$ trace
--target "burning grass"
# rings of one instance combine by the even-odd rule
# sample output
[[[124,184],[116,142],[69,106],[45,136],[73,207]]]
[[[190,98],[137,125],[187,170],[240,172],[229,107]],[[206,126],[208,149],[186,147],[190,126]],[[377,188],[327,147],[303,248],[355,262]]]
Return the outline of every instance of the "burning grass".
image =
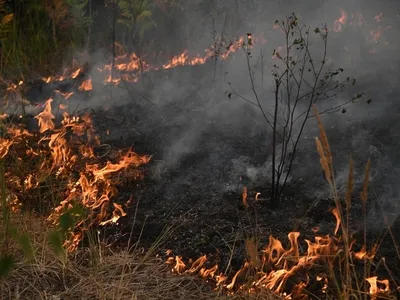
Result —
[[[141,156],[129,149],[124,151],[118,150],[111,150],[101,156],[97,154],[96,148],[102,145],[95,131],[89,114],[70,116],[67,112],[63,113],[62,121],[58,125],[52,112],[52,99],[48,99],[42,112],[36,116],[39,127],[38,131],[29,132],[22,124],[15,125],[10,119],[3,118],[3,136],[0,141],[6,196],[5,201],[8,209],[14,212],[25,208],[29,208],[43,212],[51,211],[47,219],[53,226],[61,226],[64,232],[69,236],[64,244],[70,252],[75,250],[87,231],[94,226],[116,223],[120,217],[125,215],[125,207],[131,203],[129,198],[120,203],[116,202],[117,188],[121,184],[141,178],[141,171],[137,168],[151,160],[149,156]]]
[[[117,223],[120,217],[126,215],[126,207],[130,205],[131,199],[118,199],[118,188],[141,178],[140,166],[149,162],[150,156],[136,154],[130,148],[124,151],[111,149],[100,155],[101,144],[89,114],[70,116],[60,104],[55,110],[53,100],[49,99],[35,118],[40,129],[31,131],[5,114],[0,115],[2,122],[0,144],[2,199],[4,241],[1,255],[13,256],[14,268],[7,279],[1,282],[0,294],[2,298],[33,299],[39,298],[64,299],[171,299],[175,298],[202,299],[218,297],[261,299],[323,299],[395,299],[394,295],[399,286],[383,259],[376,259],[380,243],[368,244],[366,225],[361,246],[352,235],[349,221],[354,185],[353,162],[350,158],[348,186],[344,199],[338,194],[334,177],[332,152],[321,121],[316,113],[321,136],[316,141],[321,164],[335,204],[332,213],[337,221],[333,232],[302,241],[300,232],[294,231],[288,234],[288,247],[276,237],[270,236],[268,245],[261,247],[258,239],[250,238],[244,241],[247,258],[239,270],[227,269],[221,272],[219,264],[210,264],[206,255],[188,263],[180,256],[169,256],[166,264],[156,254],[160,241],[151,249],[140,251],[137,246],[120,249],[114,249],[100,240],[96,230],[99,226]],[[242,38],[236,42],[225,46],[225,53],[217,53],[217,49],[208,49],[204,56],[189,57],[186,51],[159,67],[152,67],[142,60],[143,72],[180,66],[202,64],[217,55],[224,59],[243,46]],[[118,83],[122,80],[136,82],[139,77],[139,59],[135,54],[115,57],[114,68],[119,72],[116,77],[111,76],[112,65],[107,65],[98,71],[107,71],[105,82]],[[364,217],[367,210],[370,160],[366,166],[363,189],[360,195]],[[57,77],[44,78],[45,82],[75,79],[84,71],[81,67]],[[90,77],[78,84],[78,92],[89,92],[93,87]],[[248,209],[251,205],[248,188],[242,189],[242,203]],[[336,25],[340,32],[348,17],[342,11],[342,17]],[[79,247],[85,236],[90,240],[87,248]],[[172,238],[168,229],[160,239]],[[382,277],[379,269],[382,265],[387,276]],[[63,111],[62,120],[56,121],[56,115]],[[10,91],[18,89],[21,83],[11,86]],[[170,269],[181,276],[171,276]],[[61,94],[66,100],[72,94]],[[393,239],[394,248],[398,249],[397,241]],[[254,202],[260,201],[257,192]],[[41,216],[33,215],[32,211],[39,212]],[[33,236],[32,240],[27,240],[26,236]]]
[[[370,246],[367,242],[366,220],[368,195],[369,175],[371,164],[369,160],[366,165],[362,190],[360,194],[364,216],[364,227],[363,240],[361,246],[357,244],[350,227],[350,213],[354,184],[354,171],[353,162],[350,156],[347,192],[343,200],[338,193],[334,174],[332,152],[323,126],[317,111],[315,111],[321,136],[315,140],[320,159],[320,163],[330,188],[334,206],[332,213],[336,220],[336,226],[333,233],[315,236],[313,241],[305,238],[305,244],[299,242],[300,232],[292,232],[288,234],[289,247],[285,247],[281,241],[271,235],[268,244],[260,249],[258,242],[253,238],[244,240],[247,257],[240,269],[235,272],[220,272],[218,264],[211,266],[207,265],[207,257],[203,256],[194,261],[184,262],[181,256],[170,257],[166,263],[172,266],[172,271],[178,274],[195,274],[213,281],[217,290],[224,290],[229,294],[246,291],[250,294],[256,294],[267,291],[286,299],[396,299],[400,288],[399,284],[393,276],[383,257],[378,260],[377,256],[380,240]],[[246,186],[242,192],[242,203],[248,209],[248,192]],[[397,241],[393,238],[393,246],[398,249]],[[379,277],[383,268],[386,278]],[[388,226],[388,232],[393,237],[390,226]]]
[[[295,231],[288,234],[289,247],[284,246],[284,242],[270,235],[268,245],[261,248],[259,240],[254,238],[244,240],[247,259],[239,270],[228,269],[221,271],[217,263],[210,263],[205,255],[194,261],[187,262],[180,256],[172,256],[165,262],[156,254],[164,240],[172,238],[171,228],[167,229],[152,249],[142,250],[137,246],[116,249],[103,242],[96,230],[98,226],[115,223],[123,216],[130,199],[116,202],[118,186],[140,179],[142,175],[138,167],[149,162],[150,156],[140,156],[129,149],[124,151],[112,150],[100,155],[97,148],[101,146],[89,114],[71,116],[64,112],[62,120],[55,121],[51,98],[36,117],[39,127],[37,131],[30,131],[3,115],[3,136],[1,140],[3,199],[3,238],[2,253],[13,257],[14,267],[8,278],[1,283],[1,297],[28,299],[36,298],[97,299],[139,299],[178,298],[199,299],[232,297],[254,299],[322,299],[394,299],[398,284],[386,264],[384,258],[376,259],[379,243],[371,245],[367,243],[366,230],[360,246],[351,234],[349,223],[354,185],[353,162],[350,158],[348,186],[344,199],[339,196],[335,182],[332,153],[321,121],[316,113],[321,136],[315,140],[321,164],[330,187],[335,205],[332,213],[336,219],[336,226],[333,232],[302,241],[300,232]],[[364,184],[360,195],[364,216],[367,210],[370,161],[365,168]],[[259,192],[253,201],[249,201],[249,191],[245,187],[242,192],[242,204],[248,209],[253,202],[259,201]],[[89,241],[85,247],[79,247],[85,235]],[[378,268],[383,266],[386,276],[382,277]],[[172,276],[170,269],[181,276]],[[32,210],[39,212],[40,216],[32,214]],[[4,211],[13,212],[9,216]],[[59,251],[64,248],[70,251]]]
[[[176,277],[171,275],[165,263],[153,253],[151,254],[138,250],[133,252],[126,249],[112,249],[104,243],[98,240],[89,247],[77,249],[74,253],[64,257],[57,256],[48,245],[48,235],[49,231],[44,218],[30,214],[19,213],[14,215],[12,225],[21,232],[31,235],[32,246],[35,250],[35,254],[30,261],[26,261],[17,244],[10,243],[10,250],[15,255],[16,261],[13,269],[7,278],[0,280],[0,299],[7,299],[161,299],[214,299],[215,295],[211,290],[210,285],[203,281],[189,276]]]

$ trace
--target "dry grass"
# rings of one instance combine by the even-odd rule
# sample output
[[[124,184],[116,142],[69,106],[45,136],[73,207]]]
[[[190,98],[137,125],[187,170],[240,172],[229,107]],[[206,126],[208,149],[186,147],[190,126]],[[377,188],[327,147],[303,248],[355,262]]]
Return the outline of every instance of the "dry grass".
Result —
[[[172,225],[151,249],[129,251],[125,249],[115,249],[102,242],[99,236],[94,231],[89,238],[89,246],[70,253],[57,254],[49,247],[49,236],[50,230],[44,216],[35,216],[32,212],[26,213],[18,212],[10,215],[10,219],[4,221],[5,215],[0,214],[0,257],[11,255],[14,259],[15,265],[10,274],[0,280],[0,299],[129,299],[281,299],[281,297],[272,295],[270,289],[262,288],[250,294],[246,284],[242,285],[243,288],[233,289],[234,281],[231,289],[215,288],[215,282],[205,280],[187,273],[176,275],[172,274],[171,269],[161,258],[156,255],[163,240],[170,238]],[[331,190],[335,206],[335,215],[338,221],[336,231],[340,237],[341,250],[336,253],[331,253],[325,258],[330,280],[333,284],[333,297],[327,295],[328,299],[369,299],[368,290],[369,286],[364,278],[372,277],[371,267],[377,248],[367,249],[366,215],[368,203],[368,190],[371,161],[366,163],[363,188],[360,194],[365,219],[362,249],[365,253],[361,258],[364,272],[361,277],[356,267],[352,247],[353,243],[349,227],[350,211],[354,186],[354,163],[350,156],[348,183],[347,191],[344,197],[339,196],[336,186],[333,165],[332,152],[323,125],[315,110],[321,137],[316,139],[317,150],[320,156],[320,162]],[[19,242],[5,234],[11,228],[30,237],[30,245],[34,252],[32,257],[28,262]],[[255,240],[248,239],[246,243],[246,251],[253,269],[262,269],[258,245]],[[254,282],[256,272],[241,272],[245,282]],[[243,204],[247,205],[247,188],[242,191]],[[293,248],[294,257],[299,257],[298,248]],[[393,299],[390,294],[384,293],[384,299]],[[0,182],[4,186],[4,169]],[[393,238],[394,247],[398,248]],[[56,194],[56,190],[52,190],[52,194]],[[391,237],[393,235],[388,227]],[[2,194],[2,199],[7,197]],[[226,296],[232,291],[232,295]]]
[[[364,263],[363,268],[363,276],[359,279],[352,255],[345,255],[351,253],[353,242],[350,233],[350,212],[352,201],[352,195],[354,187],[354,163],[351,155],[349,161],[349,172],[347,184],[347,189],[343,203],[338,193],[335,180],[332,156],[328,139],[320,117],[316,108],[314,106],[314,110],[320,132],[320,137],[316,139],[316,145],[318,153],[320,157],[320,163],[325,175],[327,181],[330,187],[333,200],[334,200],[336,216],[338,221],[336,231],[339,231],[343,240],[343,249],[345,252],[343,263],[339,273],[339,278],[335,278],[335,273],[332,269],[331,274],[337,284],[338,295],[343,299],[368,299],[368,295],[371,291],[367,284],[365,279],[374,277],[371,273],[371,267],[375,258],[379,245],[379,241],[373,245],[371,250],[367,250],[367,217],[368,191],[370,176],[371,163],[370,158],[367,162],[365,167],[362,191],[360,193],[360,199],[362,202],[362,212],[364,219],[364,223],[363,240],[361,252],[363,253],[361,259]],[[370,299],[376,299],[378,295],[384,299],[395,299],[390,295],[385,295],[376,291]],[[393,238],[393,247],[397,248],[397,241]],[[397,282],[394,278],[390,278],[392,284]],[[390,226],[388,226],[388,230],[393,237]],[[399,286],[395,286],[393,290],[399,290]],[[390,284],[388,279],[387,284]],[[400,254],[398,258],[400,261]]]
[[[233,296],[220,295],[213,290],[213,285],[197,277],[186,275],[173,275],[170,267],[160,258],[153,255],[143,260],[146,254],[139,251],[131,253],[125,250],[113,250],[101,243],[84,249],[80,249],[66,257],[57,256],[48,246],[46,239],[48,234],[45,219],[30,214],[19,214],[12,217],[12,225],[30,235],[33,247],[36,251],[32,261],[25,261],[17,244],[10,244],[7,248],[8,254],[13,254],[18,261],[9,275],[0,281],[0,299],[116,299],[228,299],[274,299],[261,294],[249,296],[239,293]]]

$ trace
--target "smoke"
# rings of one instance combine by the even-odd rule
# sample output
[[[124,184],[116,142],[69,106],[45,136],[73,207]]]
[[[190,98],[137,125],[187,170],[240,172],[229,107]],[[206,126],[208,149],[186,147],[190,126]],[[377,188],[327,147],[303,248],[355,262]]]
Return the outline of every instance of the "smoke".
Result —
[[[357,78],[355,87],[350,86],[336,98],[320,104],[319,109],[334,107],[347,102],[357,93],[364,92],[365,96],[337,111],[323,116],[323,120],[334,155],[339,189],[344,189],[348,170],[348,154],[352,153],[356,166],[357,187],[362,184],[364,166],[368,158],[372,159],[371,184],[391,211],[400,212],[398,197],[399,193],[396,183],[400,168],[396,166],[400,127],[396,110],[400,109],[398,84],[399,80],[396,37],[399,26],[399,19],[391,1],[316,1],[290,1],[283,7],[282,1],[235,1],[235,5],[224,1],[215,1],[204,6],[194,4],[190,14],[183,14],[168,31],[170,36],[164,36],[164,41],[188,46],[188,55],[205,54],[205,50],[214,45],[214,51],[224,52],[229,46],[229,42],[251,33],[255,41],[250,60],[251,70],[249,74],[245,51],[239,50],[224,60],[211,58],[205,65],[179,67],[147,72],[143,79],[145,84],[123,84],[119,87],[104,87],[104,75],[96,70],[111,62],[104,59],[104,53],[99,51],[92,58],[91,78],[94,86],[89,98],[74,96],[71,101],[71,106],[95,109],[101,107],[124,107],[123,114],[128,118],[141,120],[134,125],[141,136],[152,137],[155,146],[153,175],[155,180],[164,181],[168,179],[170,192],[178,193],[183,185],[204,185],[204,189],[214,192],[238,191],[243,182],[255,187],[268,187],[271,175],[271,129],[254,103],[258,99],[266,112],[271,113],[274,106],[274,83],[271,71],[276,62],[273,58],[273,51],[284,44],[284,38],[280,31],[273,28],[274,20],[282,20],[294,11],[299,17],[299,22],[313,29],[326,23],[329,30],[327,67],[345,69],[340,79],[348,77]],[[311,118],[306,124],[299,146],[289,184],[302,183],[311,198],[329,192],[322,176],[313,138],[319,134],[315,120]],[[323,44],[319,39],[311,41],[311,48],[317,61],[322,56]],[[173,179],[166,175],[173,172]],[[117,135],[124,134],[115,129]]]

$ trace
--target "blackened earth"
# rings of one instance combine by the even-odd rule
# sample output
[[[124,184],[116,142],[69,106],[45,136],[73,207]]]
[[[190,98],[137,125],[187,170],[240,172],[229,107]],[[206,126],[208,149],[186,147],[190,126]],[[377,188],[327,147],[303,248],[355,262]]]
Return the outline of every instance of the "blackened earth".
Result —
[[[245,239],[249,237],[258,237],[260,245],[267,245],[269,235],[279,238],[285,246],[289,246],[287,234],[292,231],[300,231],[301,252],[307,251],[305,239],[313,240],[315,227],[319,228],[318,235],[333,234],[336,223],[331,211],[334,206],[327,184],[320,169],[318,156],[315,150],[313,137],[318,135],[318,131],[309,131],[304,135],[295,161],[293,178],[287,186],[278,207],[274,207],[269,200],[269,184],[265,163],[270,158],[269,137],[264,124],[254,114],[254,110],[243,107],[238,114],[238,107],[227,103],[222,108],[212,101],[204,105],[204,90],[192,84],[181,98],[164,103],[152,103],[152,92],[132,92],[129,103],[105,110],[97,109],[93,111],[93,120],[103,143],[117,149],[132,147],[138,154],[152,154],[151,162],[142,167],[145,179],[119,188],[119,201],[133,197],[133,202],[126,217],[121,218],[118,225],[104,228],[110,242],[117,246],[125,247],[129,241],[135,241],[129,246],[148,248],[163,237],[160,254],[169,249],[186,259],[195,259],[204,254],[208,255],[211,265],[218,262],[222,271],[230,264],[233,272],[240,268],[246,258]],[[400,241],[399,200],[391,201],[383,199],[392,183],[384,176],[397,168],[398,155],[396,147],[400,146],[400,139],[396,138],[397,120],[396,110],[400,111],[400,104],[393,103],[386,113],[385,126],[376,126],[382,121],[379,116],[353,122],[339,128],[332,124],[327,127],[327,133],[339,170],[346,170],[348,163],[347,153],[352,152],[356,162],[358,182],[362,182],[363,168],[368,157],[376,158],[380,166],[373,165],[373,171],[382,167],[379,173],[371,184],[365,220],[359,195],[361,184],[356,185],[352,205],[350,223],[352,233],[358,242],[354,246],[355,251],[360,249],[363,238],[364,220],[367,222],[369,249],[378,239],[381,243],[377,256],[377,262],[384,256],[395,280],[400,281],[400,263],[393,240]],[[382,88],[379,97],[390,99],[399,94],[394,89]],[[248,190],[249,208],[242,205],[242,190],[245,185]],[[388,278],[389,274],[381,264],[377,272],[380,277]],[[214,93],[210,87],[210,97],[217,95],[218,101],[226,101],[226,95]],[[359,132],[367,132],[368,139],[356,140]],[[387,230],[385,218],[389,216],[391,232]],[[253,200],[257,192],[261,193],[260,201]],[[257,175],[253,176],[249,168],[257,170]],[[341,192],[345,191],[344,183],[339,186]],[[244,118],[244,122],[238,122],[237,118]],[[187,76],[192,71],[184,70]],[[174,74],[166,74],[175,79]]]

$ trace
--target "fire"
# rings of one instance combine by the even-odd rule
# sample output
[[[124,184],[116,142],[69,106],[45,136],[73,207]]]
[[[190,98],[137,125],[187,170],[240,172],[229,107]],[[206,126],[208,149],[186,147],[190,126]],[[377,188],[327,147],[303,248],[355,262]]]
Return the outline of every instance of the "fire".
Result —
[[[105,74],[104,80],[104,84],[108,84],[119,85],[123,81],[134,83],[138,82],[142,73],[164,69],[169,69],[182,66],[187,66],[202,65],[211,59],[218,58],[225,60],[229,58],[232,54],[242,48],[244,44],[244,38],[240,37],[225,47],[222,51],[214,49],[214,46],[207,48],[204,55],[198,54],[191,56],[189,56],[188,50],[184,50],[182,53],[175,56],[165,63],[160,66],[150,65],[144,59],[139,57],[136,53],[123,53],[124,50],[122,46],[118,44],[118,53],[119,55],[114,58],[114,64],[106,64],[101,68],[97,68],[97,71]],[[71,71],[65,70],[61,76],[50,76],[42,79],[47,83],[54,81],[61,81],[67,78],[75,79],[84,72],[82,67],[78,67]],[[78,89],[80,91],[88,91],[92,90],[92,83],[90,78],[81,83]],[[249,39],[253,42],[251,35],[246,38]],[[265,42],[265,39],[260,38],[261,42]]]
[[[332,212],[336,219],[336,226],[334,232],[335,236],[338,233],[341,223],[340,213],[338,209],[336,208],[335,207],[332,211]]]
[[[54,178],[55,189],[59,191],[53,200],[60,196],[59,203],[48,217],[48,221],[53,225],[59,225],[61,216],[78,205],[85,211],[72,227],[64,246],[70,251],[76,249],[88,229],[94,226],[102,226],[117,223],[120,218],[126,215],[126,208],[132,199],[128,199],[125,203],[116,203],[114,200],[117,193],[117,185],[123,180],[134,180],[141,177],[141,172],[136,168],[149,162],[152,157],[145,155],[138,155],[131,149],[114,153],[109,157],[96,157],[94,147],[100,145],[100,140],[95,131],[91,117],[88,113],[71,116],[65,111],[62,115],[62,120],[57,122],[52,110],[53,99],[47,99],[42,111],[35,117],[39,126],[38,131],[29,132],[20,125],[9,125],[5,137],[0,140],[0,158],[7,160],[8,157],[17,157],[20,164],[30,166],[20,171],[18,176],[13,175],[12,169],[6,172],[7,187],[10,195],[8,203],[14,212],[26,202],[21,202],[20,195],[24,199],[36,200],[35,195],[38,191],[43,189],[43,183],[50,178]],[[67,93],[64,98],[70,97],[71,94]],[[5,165],[12,168],[13,163]],[[29,190],[27,195],[22,193]]]
[[[383,32],[388,30],[391,29],[391,26],[388,26],[383,29],[380,27],[379,26],[376,30],[372,30],[371,29],[370,34],[372,38],[373,43],[379,43],[377,42],[381,39],[382,35]]]
[[[116,64],[115,68],[120,71],[126,71],[130,72],[132,71],[136,71],[140,69],[140,61],[138,56],[134,53],[133,52],[130,56],[126,55],[127,54],[117,57],[116,60],[117,64]],[[126,63],[121,62],[127,58],[128,56],[128,59]],[[142,64],[147,65],[146,63],[142,61]],[[106,66],[111,69],[111,65]]]
[[[266,38],[262,35],[254,37],[250,33],[245,37],[240,37],[228,44],[221,39],[217,40],[216,44],[207,48],[204,54],[200,54],[190,55],[188,50],[183,51],[166,62],[160,65],[151,65],[146,60],[146,56],[141,57],[135,53],[126,53],[124,47],[120,44],[116,42],[117,56],[113,59],[113,63],[106,64],[102,67],[97,68],[97,72],[104,73],[104,84],[108,84],[119,85],[122,81],[134,83],[139,81],[143,73],[164,69],[170,69],[175,67],[201,65],[212,59],[219,59],[226,60],[234,53],[246,46],[250,48],[254,42],[264,44],[267,42]],[[358,11],[351,13],[346,12],[344,9],[340,8],[340,15],[334,22],[333,27],[333,31],[338,32],[344,31],[345,26],[352,26],[363,27],[370,22],[365,22],[362,14]],[[65,70],[60,76],[51,76],[42,79],[47,83],[54,81],[61,81],[67,78],[77,79],[84,72],[84,68],[76,66],[74,61],[75,67],[69,70]],[[383,28],[368,28],[373,43],[377,43],[382,36],[382,32],[390,29],[390,26]],[[89,91],[93,89],[90,78],[80,84],[79,91]],[[380,23],[384,20],[383,13],[379,13],[374,17],[375,23]],[[272,58],[279,58],[280,52],[282,47],[278,47],[274,53]],[[273,29],[280,29],[279,25],[274,24]],[[371,49],[370,54],[375,53],[376,49]]]
[[[44,110],[35,117],[38,121],[40,128],[40,133],[44,133],[48,130],[53,130],[55,127],[53,120],[55,117],[52,113],[52,109],[51,104],[53,101],[53,99],[50,99],[46,101]]]
[[[355,253],[354,255],[356,259],[361,260],[370,260],[372,261],[375,257],[377,250],[378,246],[376,243],[369,252],[367,249],[366,245],[363,245],[360,251]]]
[[[58,90],[55,90],[56,93],[61,95],[65,100],[67,100],[75,93],[71,92],[63,93]]]
[[[121,78],[113,78],[111,75],[111,73],[104,81],[105,84],[110,83],[115,85],[119,85],[120,81],[121,83]]]
[[[75,78],[79,76],[82,71],[82,70],[83,69],[79,68],[71,74],[71,78],[75,79]]]
[[[242,202],[245,207],[248,207],[249,206],[247,202],[247,187],[244,186],[242,192]]]
[[[43,77],[42,80],[47,83],[49,83],[55,81],[62,81],[68,78],[76,79],[82,72],[84,70],[81,68],[77,68],[77,69],[70,71],[72,70],[66,69],[64,70],[63,74],[62,74],[58,76],[53,76]],[[73,63],[76,64],[76,62]]]
[[[222,59],[227,59],[231,54],[237,51],[243,47],[244,43],[244,38],[242,37],[241,36],[238,40],[230,44],[227,48],[226,52],[220,55]]]
[[[381,12],[381,13],[377,15],[374,17],[375,21],[379,23],[380,22],[383,20],[383,12]]]
[[[372,37],[373,42],[376,43],[377,43],[381,36],[381,31],[380,27],[376,30],[371,30],[370,33]]]
[[[343,30],[343,26],[346,25],[348,17],[347,13],[342,9],[340,9],[341,15],[341,17],[336,20],[335,19],[334,25],[334,29],[332,29],[336,32],[341,32]]]
[[[288,237],[290,248],[285,248],[280,240],[270,235],[268,244],[259,253],[256,241],[252,239],[246,239],[245,244],[248,258],[240,269],[235,272],[233,276],[229,277],[223,273],[217,274],[218,264],[208,269],[204,267],[207,261],[205,254],[194,262],[185,263],[179,256],[167,258],[167,263],[173,265],[173,271],[179,274],[197,274],[204,278],[214,280],[217,287],[222,286],[228,291],[233,291],[237,289],[246,289],[250,292],[262,289],[266,289],[287,299],[305,299],[305,291],[311,282],[321,282],[321,292],[325,294],[333,283],[327,272],[321,272],[321,266],[325,265],[335,270],[342,261],[339,254],[343,251],[343,242],[341,237],[332,237],[328,235],[315,236],[313,241],[305,239],[307,250],[302,252],[299,243],[300,232],[289,232]],[[369,294],[374,297],[381,293],[390,293],[389,280],[377,280],[377,277],[365,278],[370,283]],[[376,249],[375,245],[369,254],[363,247],[360,252],[347,254],[358,259],[372,259]],[[250,286],[242,281],[249,273],[255,274]],[[315,266],[319,272],[309,272]],[[331,211],[336,216],[338,212]],[[336,228],[333,234],[337,234]],[[291,290],[286,289],[291,286]]]
[[[254,238],[244,238],[244,245],[247,256],[240,269],[229,275],[222,273],[216,275],[216,268],[213,267],[212,272],[200,271],[198,270],[206,264],[206,255],[200,257],[194,264],[191,260],[186,264],[181,257],[171,257],[167,260],[168,264],[175,265],[173,270],[179,274],[197,274],[215,282],[217,288],[223,288],[230,294],[236,291],[243,291],[250,293],[266,290],[278,295],[285,299],[308,299],[311,291],[316,297],[320,298],[318,294],[314,294],[315,284],[320,287],[319,292],[325,295],[332,291],[337,296],[347,299],[352,297],[361,298],[369,292],[371,299],[377,299],[381,295],[390,296],[391,291],[388,279],[380,280],[370,274],[370,266],[367,261],[372,261],[377,253],[378,243],[374,245],[370,251],[366,250],[366,239],[360,251],[356,252],[352,249],[356,242],[353,238],[348,227],[350,202],[348,196],[352,191],[352,182],[349,178],[349,189],[346,195],[346,213],[343,218],[341,201],[335,189],[335,179],[333,171],[332,153],[322,124],[316,108],[315,110],[320,131],[320,138],[316,138],[317,151],[320,155],[320,163],[326,174],[326,178],[332,189],[335,206],[331,211],[336,219],[336,226],[333,232],[333,236],[326,234],[317,235],[321,228],[313,227],[314,239],[304,239],[306,247],[299,243],[300,232],[293,231],[288,234],[289,247],[285,247],[280,240],[271,235],[266,246],[259,250],[258,241]],[[368,291],[365,285],[363,290],[358,280],[359,274],[356,268],[357,263],[364,266],[363,278],[370,284]],[[366,169],[363,190],[361,197],[364,203],[367,199],[367,195],[370,161],[368,161]],[[244,186],[242,192],[242,202],[246,205],[248,189]],[[352,163],[350,169],[352,175]]]
[[[178,66],[182,66],[186,64],[188,60],[187,51],[184,52],[178,56],[172,58],[170,62],[164,65],[163,66],[164,69],[167,69]]]
[[[2,159],[8,154],[10,146],[14,143],[12,142],[14,141],[1,138],[0,141],[0,159]]]
[[[82,82],[83,83],[79,86],[78,90],[81,91],[91,91],[92,89],[92,83],[91,78],[90,78],[86,80]]]
[[[118,163],[107,162],[106,166],[105,166],[99,170],[97,164],[93,165],[87,165],[87,170],[91,171],[96,181],[97,180],[105,180],[107,176],[111,174],[119,171],[128,167],[132,165],[137,166],[148,163],[150,159],[149,155],[140,157],[136,155],[133,151],[129,150],[120,160]]]
[[[390,290],[390,288],[389,281],[385,279],[386,280],[380,280],[376,279],[379,277],[375,276],[373,277],[367,278],[366,280],[370,285],[369,292],[372,297],[372,299],[377,299],[377,296],[380,294],[384,294],[389,292]],[[383,287],[379,287],[378,284],[382,286]]]
[[[40,159],[39,171],[29,173],[20,180],[13,178],[9,179],[10,186],[14,186],[14,191],[23,188],[30,191],[40,187],[49,174],[62,183],[62,198],[47,220],[55,226],[60,223],[60,216],[78,204],[84,208],[88,215],[76,224],[64,245],[70,250],[76,249],[89,227],[97,225],[103,226],[118,223],[119,219],[127,214],[126,209],[129,201],[122,203],[113,202],[117,193],[117,186],[123,178],[134,179],[139,176],[138,167],[149,162],[152,156],[139,155],[131,149],[117,153],[104,161],[95,155],[95,147],[101,144],[89,114],[73,117],[64,111],[61,125],[57,125],[52,110],[53,99],[48,99],[43,109],[36,117],[39,127],[39,134],[32,134],[21,128],[9,127],[8,132],[9,137],[0,139],[0,158],[5,159],[13,148],[21,145],[21,139],[35,139],[37,146],[27,146],[24,153],[29,159]],[[304,247],[299,243],[300,232],[294,231],[288,234],[289,247],[285,247],[280,240],[270,234],[268,244],[259,250],[258,243],[252,239],[245,239],[245,247],[248,258],[240,269],[230,276],[219,271],[218,263],[208,267],[206,254],[186,264],[181,256],[170,257],[166,262],[172,266],[173,272],[180,274],[199,274],[202,278],[212,279],[218,287],[222,287],[229,291],[245,288],[241,278],[252,272],[256,274],[248,290],[267,289],[288,299],[302,297],[311,280],[323,283],[322,292],[326,292],[332,283],[325,273],[312,274],[309,270],[324,263],[330,266],[336,266],[343,250],[343,239],[338,235],[342,224],[339,210],[335,208],[331,211],[336,220],[336,225],[332,235],[316,235],[321,229],[317,226],[312,229],[315,239],[304,239]],[[226,59],[233,53],[243,48],[246,40],[242,37],[228,45],[220,54],[211,46],[204,55],[190,56],[187,49],[160,66],[152,66],[134,53],[118,55],[113,64],[109,64],[97,70],[105,73],[104,83],[119,85],[121,81],[138,82],[142,73],[155,70],[186,66],[201,65],[214,58]],[[374,297],[390,291],[389,281],[370,277],[365,279],[369,284],[369,294]],[[341,8],[341,17],[334,21],[334,31],[339,32],[348,24],[360,26],[364,24],[362,15],[353,16],[358,22],[348,23],[348,14]],[[358,252],[344,253],[358,260],[373,260],[376,254],[377,244],[369,252],[364,244]],[[70,71],[66,71],[60,76],[43,78],[47,83],[68,78],[76,79],[85,71],[80,67]],[[90,77],[79,84],[78,91],[90,91],[94,88]],[[385,29],[370,30],[373,42],[377,43]],[[248,208],[248,189],[244,185],[241,199],[244,206]],[[8,201],[12,207],[21,206],[15,191]],[[66,101],[72,96],[74,92],[64,93],[57,91]],[[273,58],[280,58],[281,46],[274,51]],[[291,291],[286,289],[287,283],[292,280],[295,284]],[[252,34],[247,34],[248,47],[253,44]],[[383,17],[382,13],[375,17],[376,22],[381,22]],[[69,106],[61,103],[58,107],[64,110]],[[256,193],[254,200],[260,200],[261,193]],[[10,89],[17,89],[18,85],[13,85]],[[5,114],[0,119],[8,118]]]

